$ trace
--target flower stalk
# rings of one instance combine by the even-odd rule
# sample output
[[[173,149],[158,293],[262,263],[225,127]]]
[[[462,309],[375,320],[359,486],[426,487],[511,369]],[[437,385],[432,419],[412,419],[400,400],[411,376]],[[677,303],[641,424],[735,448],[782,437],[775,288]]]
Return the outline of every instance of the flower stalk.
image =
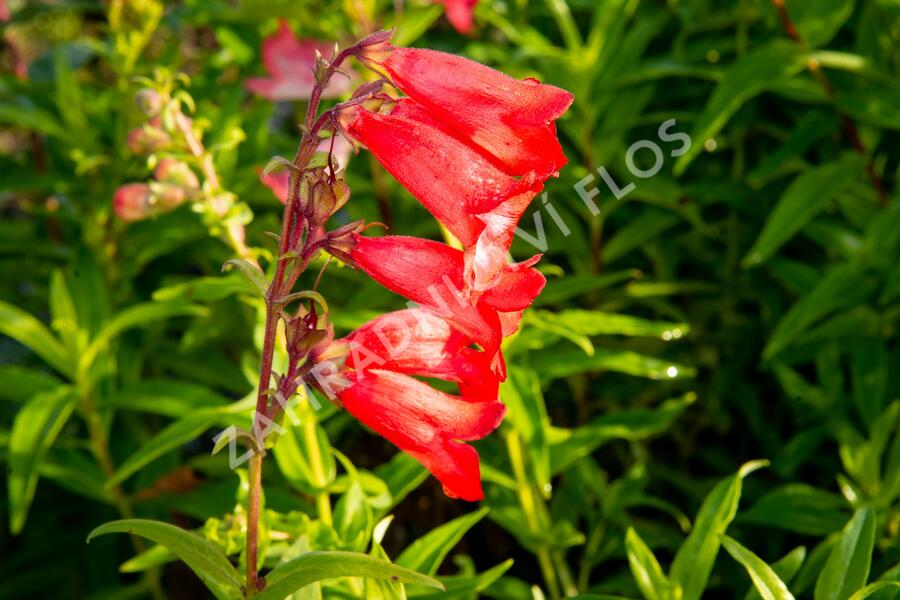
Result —
[[[287,198],[284,208],[275,271],[265,296],[266,314],[256,409],[253,422],[254,438],[260,439],[261,418],[272,419],[280,408],[277,404],[270,411],[271,382],[273,371],[273,361],[279,321],[282,317],[286,298],[297,279],[305,270],[314,254],[305,214],[297,209],[301,201],[301,189],[306,170],[319,142],[319,132],[334,121],[333,112],[328,110],[316,119],[324,90],[340,66],[360,45],[341,51],[317,72],[316,82],[310,98],[303,133],[291,167]],[[257,565],[260,501],[262,490],[262,462],[264,451],[261,444],[257,444],[250,461],[250,471],[246,545],[246,594],[248,598],[264,587],[264,582],[258,578]],[[316,499],[320,518],[330,522],[331,513],[328,496],[319,494]],[[288,383],[295,378],[296,357],[292,357],[292,368],[285,379]],[[291,247],[295,243],[300,247]]]

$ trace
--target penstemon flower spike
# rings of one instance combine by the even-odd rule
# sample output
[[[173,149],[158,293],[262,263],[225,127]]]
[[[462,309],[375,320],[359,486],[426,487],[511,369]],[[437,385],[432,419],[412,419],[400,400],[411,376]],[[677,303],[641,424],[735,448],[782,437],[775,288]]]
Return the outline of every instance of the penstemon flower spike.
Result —
[[[554,123],[573,101],[569,92],[531,80],[519,81],[466,59],[432,51],[393,48],[390,31],[381,31],[327,58],[316,52],[313,87],[298,149],[292,161],[277,160],[288,171],[282,225],[274,275],[265,292],[266,317],[253,433],[259,438],[263,425],[279,418],[288,399],[307,383],[419,461],[435,475],[449,496],[474,501],[483,498],[478,453],[467,442],[483,438],[499,426],[506,411],[497,394],[506,374],[500,343],[517,329],[522,312],[543,289],[545,279],[534,267],[540,256],[512,265],[505,261],[516,224],[548,178],[555,176],[566,160],[557,141]],[[462,250],[429,240],[400,236],[366,237],[361,234],[371,225],[359,220],[327,232],[326,223],[349,199],[350,191],[331,157],[337,136],[368,149],[462,244]],[[318,273],[313,290],[293,292],[297,280],[321,250],[345,262],[416,303],[413,308],[383,315],[336,341],[326,302],[316,290],[325,268]],[[265,445],[257,438],[250,464],[246,559],[248,598],[265,586],[256,569],[262,459]],[[319,104],[332,79],[349,57],[355,57],[382,77],[357,88],[350,98],[319,114]],[[273,356],[279,321],[284,321],[288,362],[284,374],[273,373]],[[456,395],[437,390],[416,377],[437,378],[458,386]],[[324,138],[331,137],[325,161],[312,161]],[[398,98],[383,91],[388,84],[408,95]],[[287,307],[299,302],[292,314]]]

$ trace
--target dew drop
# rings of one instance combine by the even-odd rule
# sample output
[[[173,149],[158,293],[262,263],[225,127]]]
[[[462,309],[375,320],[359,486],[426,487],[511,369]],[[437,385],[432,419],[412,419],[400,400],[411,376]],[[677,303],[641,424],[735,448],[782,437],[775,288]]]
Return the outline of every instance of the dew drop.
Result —
[[[671,378],[675,378],[678,374],[678,370],[675,366],[671,366],[666,369],[666,375]]]

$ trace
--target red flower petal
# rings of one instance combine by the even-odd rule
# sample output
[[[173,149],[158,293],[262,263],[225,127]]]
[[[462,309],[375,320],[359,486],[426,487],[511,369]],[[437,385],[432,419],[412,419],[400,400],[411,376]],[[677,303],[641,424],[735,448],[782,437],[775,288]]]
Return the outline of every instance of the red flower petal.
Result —
[[[376,114],[358,106],[348,112],[350,120],[345,126],[348,132],[368,148],[384,167],[418,200],[465,245],[473,244],[484,225],[470,216],[494,209],[509,198],[524,195],[532,198],[541,190],[542,184],[533,174],[517,179],[501,171],[478,149],[454,136],[443,123],[437,120],[421,106],[409,99],[400,99],[388,114]]]
[[[264,175],[260,175],[260,181],[271,190],[278,200],[283,204],[287,201],[289,190],[289,183],[290,171],[286,169],[269,173]]]
[[[530,191],[511,198],[489,212],[475,217],[482,223],[476,243],[467,247],[465,259],[466,269],[465,282],[475,291],[482,292],[490,288],[505,266],[517,225],[534,196]]]
[[[455,328],[482,347],[492,358],[498,350],[501,340],[501,327],[496,310],[473,302],[472,298],[467,298],[462,279],[464,265],[463,252],[440,243],[419,238],[400,236],[387,236],[375,238],[356,236],[356,244],[350,255],[357,266],[387,288],[419,304],[445,319]]]
[[[524,175],[533,170],[543,179],[557,172],[567,161],[558,142],[553,122],[565,112],[574,100],[572,94],[557,87],[541,84],[532,79],[518,80],[486,66],[459,56],[426,49],[397,48],[380,64],[394,85],[422,105],[463,139],[483,148],[498,161],[509,174]]]
[[[471,402],[436,390],[424,383],[408,376],[387,371],[371,370],[360,376],[354,374],[356,383],[338,393],[342,405],[359,420],[417,459],[439,479],[448,495],[474,501],[482,498],[477,452],[455,440],[469,441],[483,438],[500,425],[506,408],[498,401]]]
[[[309,99],[315,83],[314,69],[316,49],[325,57],[330,57],[334,47],[328,43],[297,39],[286,20],[280,20],[278,32],[263,40],[261,53],[264,67],[272,77],[266,78],[250,78],[244,83],[251,92],[273,101]],[[352,82],[344,76],[335,76],[324,90],[323,97],[338,97],[350,89]]]
[[[496,396],[497,380],[490,367],[490,356],[469,347],[469,341],[438,316],[427,310],[409,309],[385,314],[365,324],[346,338],[351,345],[351,350],[346,362],[347,368],[362,369],[371,368],[427,377],[432,377],[466,385],[466,390],[463,395],[471,396],[477,393],[481,397]]]
[[[536,269],[532,267],[540,258],[540,254],[526,261],[504,266],[492,287],[483,294],[480,299],[481,303],[491,307],[503,313],[521,311],[528,307],[540,293],[546,283],[545,277]]]

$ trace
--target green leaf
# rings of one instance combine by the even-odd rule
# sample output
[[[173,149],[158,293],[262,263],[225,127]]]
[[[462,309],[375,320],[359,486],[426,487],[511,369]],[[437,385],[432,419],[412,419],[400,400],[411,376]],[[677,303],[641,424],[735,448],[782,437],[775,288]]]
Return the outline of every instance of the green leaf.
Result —
[[[334,510],[334,527],[340,538],[350,547],[360,549],[365,543],[366,537],[372,526],[373,516],[371,508],[366,502],[365,495],[358,479],[352,482],[346,492],[339,499]]]
[[[845,263],[834,267],[825,274],[811,291],[795,302],[779,321],[769,338],[763,353],[763,359],[769,360],[788,347],[815,322],[829,314],[856,304],[876,289],[878,284],[872,276],[855,264]]]
[[[680,338],[690,332],[690,326],[686,323],[681,323],[654,321],[629,315],[607,312],[576,309],[567,309],[555,313],[547,311],[534,311],[532,315],[541,319],[554,323],[571,331],[588,336],[607,335],[640,336],[660,338],[666,341]]]
[[[416,6],[410,5],[404,9],[400,20],[396,26],[396,30],[392,38],[392,43],[397,46],[406,46],[411,44],[430,28],[433,23],[440,17],[443,12],[439,6],[430,5],[422,6]]]
[[[685,409],[696,401],[696,394],[688,393],[683,396],[665,401],[657,409],[637,409],[614,411],[595,419],[589,423],[573,429],[566,429],[551,426],[548,430],[548,440],[550,444],[551,474],[558,474],[580,459],[588,455],[605,443],[618,439],[636,441],[648,438],[667,429],[675,419],[681,415]]]
[[[542,382],[546,385],[550,380],[586,372],[603,371],[612,371],[649,379],[668,380],[690,378],[697,374],[694,368],[629,351],[621,351],[597,348],[593,355],[587,355],[581,350],[563,350],[555,346],[532,353],[533,366],[542,375]]]
[[[640,277],[640,272],[636,270],[625,270],[623,271],[609,272],[598,274],[575,274],[567,275],[559,279],[548,281],[542,293],[535,299],[533,306],[543,306],[560,302],[573,297],[608,288],[622,282]]]
[[[9,441],[8,472],[8,484],[10,529],[15,534],[19,533],[24,526],[28,511],[36,490],[40,466],[46,454],[74,410],[77,398],[68,386],[62,386],[51,391],[39,393],[31,398],[16,415],[13,423]]]
[[[792,483],[769,491],[764,495],[748,510],[743,511],[737,519],[742,523],[749,523],[782,529],[808,535],[825,536],[842,528],[846,523],[849,516],[846,510],[846,502],[839,495],[824,491],[802,483]]]
[[[158,289],[152,295],[153,300],[159,302],[213,302],[247,292],[247,283],[244,277],[236,273],[224,276],[191,278],[190,280]]]
[[[281,471],[293,485],[303,492],[312,494],[326,490],[335,479],[336,467],[326,432],[316,421],[312,411],[308,411],[305,415],[301,416],[301,424],[294,426],[285,425],[286,431],[279,437],[274,448],[275,457]]]
[[[0,365],[0,399],[15,402],[23,402],[36,394],[49,391],[59,386],[62,382],[51,374],[14,365]]]
[[[409,592],[409,596],[422,600],[468,600],[472,595],[483,591],[497,581],[513,565],[513,560],[509,559],[483,572],[473,576],[466,576],[462,575],[441,577],[440,581],[445,587],[445,591],[432,592],[419,588]]]
[[[745,568],[750,576],[757,591],[764,600],[793,600],[794,596],[790,592],[785,584],[769,565],[752,552],[732,538],[723,535],[721,541],[726,551]]]
[[[218,600],[243,600],[241,577],[218,546],[196,534],[167,523],[141,519],[127,519],[107,523],[96,528],[88,535],[87,542],[101,535],[112,533],[125,533],[144,537],[168,549],[186,564],[202,581]],[[283,594],[279,600],[287,594]]]
[[[194,383],[172,379],[146,379],[115,393],[102,402],[102,408],[140,411],[177,418],[199,409],[224,407],[230,403],[228,399],[207,387]]]
[[[69,355],[76,356],[80,350],[80,337],[78,317],[73,301],[61,271],[54,270],[51,276],[49,291],[49,297],[50,311],[52,320],[51,327],[57,332],[67,348]]]
[[[768,461],[752,461],[743,465],[736,474],[721,481],[706,497],[696,518],[691,532],[676,554],[670,570],[670,579],[682,586],[684,600],[698,600],[704,592],[721,544],[720,536],[724,534],[736,513],[741,494],[743,478],[753,471],[768,465]]]
[[[107,482],[108,487],[119,484],[159,457],[197,438],[212,426],[226,418],[221,411],[207,409],[194,412],[170,424],[144,444],[121,464],[116,472]]]
[[[787,9],[801,39],[812,47],[817,47],[827,45],[853,12],[854,0],[787,0]]]
[[[419,538],[405,549],[396,560],[396,564],[411,569],[434,575],[449,552],[462,538],[465,533],[488,513],[488,508],[484,507],[478,510],[459,517],[440,526]]]
[[[308,553],[276,567],[266,577],[266,588],[254,596],[254,600],[282,600],[293,592],[318,581],[342,577],[369,577],[409,584],[423,585],[443,590],[442,584],[434,579],[416,572],[363,554],[337,551],[321,551]]]
[[[633,250],[640,248],[658,238],[661,234],[679,223],[681,218],[669,212],[656,209],[648,209],[614,234],[603,246],[602,256],[604,265],[608,265],[623,257]]]
[[[656,558],[634,529],[629,526],[625,538],[625,548],[632,574],[641,592],[647,600],[669,600],[679,597],[674,587],[665,575]]]
[[[676,175],[681,175],[704,148],[706,141],[715,137],[728,121],[748,100],[782,82],[802,69],[805,58],[803,54],[793,42],[786,40],[776,40],[749,53],[734,63],[728,68],[696,122],[691,135],[692,144],[689,150],[677,159],[673,170]]]
[[[842,531],[816,583],[814,596],[815,600],[845,600],[865,585],[869,574],[876,534],[876,517],[874,509],[865,506],[857,511]]]
[[[80,358],[79,366],[82,371],[89,368],[98,354],[106,348],[111,341],[125,330],[135,327],[143,326],[156,321],[163,320],[178,316],[199,316],[207,313],[206,309],[197,305],[178,303],[165,303],[150,302],[133,305],[127,308],[117,314],[104,325]]]
[[[900,588],[900,581],[879,581],[868,585],[858,590],[849,597],[849,600],[862,600],[877,592],[890,588]]]
[[[779,578],[786,583],[790,583],[802,566],[806,558],[806,547],[799,546],[771,565],[772,569]],[[745,600],[760,600],[761,596],[755,587],[751,587],[745,597]]]
[[[8,336],[26,346],[52,367],[62,374],[68,376],[73,374],[72,358],[68,353],[66,349],[58,340],[43,324],[30,314],[10,304],[0,301],[0,333]]]
[[[120,565],[119,571],[123,573],[137,573],[169,563],[177,559],[177,556],[164,546],[156,545],[138,554]]]
[[[538,374],[532,370],[509,366],[507,380],[500,386],[500,399],[508,407],[507,417],[523,439],[530,455],[530,466],[534,472],[534,482],[539,489],[548,489],[550,482],[550,459],[546,432],[549,425],[549,421]]]
[[[820,166],[806,171],[795,179],[782,195],[766,221],[763,229],[741,263],[744,268],[760,265],[774,255],[778,249],[812,220],[824,207],[828,202],[844,193],[856,180],[861,167],[859,160],[846,160]]]
[[[406,453],[399,452],[386,463],[381,465],[374,470],[374,474],[385,483],[391,496],[391,506],[395,506],[407,496],[410,492],[418,487],[429,475],[428,471],[417,461]]]
[[[267,294],[269,283],[259,266],[246,260],[235,258],[226,261],[222,267],[223,273],[233,267],[237,267],[240,272],[251,285],[258,294],[263,297]]]

